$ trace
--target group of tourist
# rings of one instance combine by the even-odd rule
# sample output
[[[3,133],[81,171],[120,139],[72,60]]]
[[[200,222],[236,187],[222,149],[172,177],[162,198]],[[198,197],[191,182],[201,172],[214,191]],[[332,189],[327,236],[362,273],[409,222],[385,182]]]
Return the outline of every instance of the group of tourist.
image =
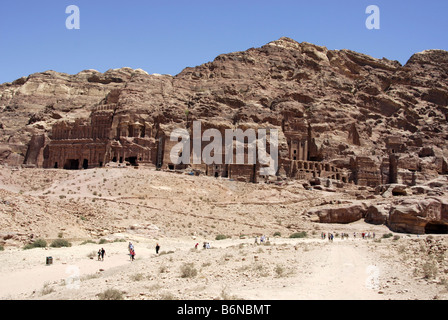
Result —
[[[211,247],[209,242],[203,242],[203,249],[210,249]],[[199,243],[196,243],[194,247],[196,249],[198,249]]]
[[[371,233],[369,231],[368,233],[364,232],[362,233],[362,237],[363,239],[370,238],[375,238],[375,232]]]
[[[98,261],[104,261],[104,258],[105,252],[104,248],[100,248],[102,249],[99,249],[98,254]]]
[[[130,241],[128,247],[130,258],[130,260],[133,261],[135,260],[135,251],[134,246]]]
[[[134,262],[136,253],[135,252],[134,245],[129,241],[128,247],[130,260]],[[326,239],[327,237],[329,241],[333,241],[334,237],[334,233],[329,233],[321,232],[321,239]],[[375,232],[362,232],[361,235],[362,239],[375,238]],[[98,261],[104,261],[105,252],[104,248],[100,248],[98,252]],[[260,241],[260,244],[265,242],[268,240],[266,236],[262,235],[259,240],[257,235],[255,238],[255,244],[258,244],[258,241]],[[210,249],[210,242],[203,242],[203,249]],[[348,239],[349,237],[348,233],[341,233],[341,239]],[[157,254],[159,254],[160,246],[157,242],[155,249]],[[353,234],[353,238],[356,238],[357,235],[355,231]],[[195,243],[195,249],[199,248],[198,247],[199,243]]]
[[[135,255],[136,255],[135,251],[134,246],[130,241],[128,247],[128,248],[131,261],[134,261],[135,259]],[[160,246],[158,242],[155,247],[156,253],[157,254],[159,254]]]
[[[269,240],[265,235],[262,235],[259,240],[261,245],[261,243],[264,243]],[[258,244],[258,236],[256,236],[255,239],[255,244]]]
[[[375,232],[362,232],[361,235],[362,239],[373,238],[375,238]],[[334,237],[334,234],[332,233],[328,233],[322,232],[321,235],[321,239],[325,239],[328,238],[328,240],[333,241]],[[347,239],[349,238],[349,234],[347,233],[341,233],[340,236],[342,240]],[[357,237],[357,233],[355,231],[353,234],[353,238],[355,238]]]
[[[328,236],[326,232],[322,232],[321,235],[321,239],[326,239],[328,237],[329,242],[330,241],[333,241],[334,237],[335,236],[331,233],[328,233]]]
[[[203,245],[203,249],[210,249],[211,247],[209,242],[204,242]]]
[[[130,259],[132,261],[134,261],[136,255],[134,245],[130,242],[129,241],[128,248]],[[97,255],[98,261],[104,261],[104,257],[106,252],[104,248],[100,248],[102,249],[99,249]],[[156,253],[157,254],[159,254],[160,246],[158,242],[155,247]],[[208,245],[209,247],[209,244]]]

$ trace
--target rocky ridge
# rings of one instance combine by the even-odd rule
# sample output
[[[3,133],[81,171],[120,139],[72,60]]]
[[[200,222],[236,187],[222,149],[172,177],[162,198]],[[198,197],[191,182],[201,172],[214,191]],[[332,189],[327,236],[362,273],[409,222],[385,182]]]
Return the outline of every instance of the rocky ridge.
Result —
[[[448,107],[448,51],[430,50],[413,55],[405,65],[386,59],[375,59],[363,54],[347,50],[334,51],[308,43],[300,43],[288,38],[282,38],[261,47],[218,56],[215,60],[193,68],[187,68],[177,75],[151,75],[142,70],[126,68],[110,70],[103,74],[94,70],[87,70],[71,75],[50,71],[34,74],[0,85],[0,102],[2,141],[2,163],[21,164],[26,154],[27,146],[33,134],[49,132],[54,121],[87,117],[94,107],[105,103],[116,102],[123,108],[139,114],[154,125],[186,122],[185,110],[189,110],[190,120],[199,119],[219,123],[269,123],[280,127],[291,118],[304,118],[310,123],[314,133],[316,148],[313,152],[315,158],[332,160],[342,166],[347,165],[348,156],[361,154],[378,157],[384,154],[387,136],[399,136],[407,147],[417,147],[415,157],[423,146],[430,148],[421,157],[433,155],[447,159],[448,153],[446,146]]]
[[[446,202],[446,176],[448,172],[448,52],[441,50],[427,50],[413,55],[405,65],[385,58],[377,59],[349,50],[333,50],[307,43],[300,43],[288,38],[282,38],[257,48],[217,56],[215,60],[193,68],[186,68],[176,76],[151,74],[139,69],[121,68],[101,73],[95,70],[87,70],[71,75],[50,71],[34,74],[0,85],[0,164],[20,167],[25,161],[28,148],[33,136],[40,134],[51,137],[51,125],[59,121],[87,118],[94,108],[110,104],[118,105],[121,111],[135,114],[155,127],[166,126],[187,126],[189,121],[201,120],[217,128],[234,125],[262,127],[268,124],[284,130],[289,122],[299,119],[310,125],[313,142],[309,151],[310,160],[327,161],[342,169],[354,168],[357,157],[366,157],[377,167],[390,169],[391,155],[398,155],[394,181],[380,181],[384,189],[395,183],[414,189],[405,195],[424,194],[425,199],[434,195],[426,193],[436,192],[441,204]],[[394,223],[396,230],[421,231],[425,223],[406,220],[411,216],[420,217],[425,208],[419,207]],[[401,203],[393,207],[377,209],[376,219],[400,210]],[[442,205],[439,219],[446,220],[446,208]],[[390,197],[404,194],[394,190],[390,190]],[[371,195],[385,194],[379,190],[371,189]],[[443,186],[426,185],[436,180]],[[360,216],[365,217],[368,207]],[[406,208],[412,208],[414,204],[407,204]]]

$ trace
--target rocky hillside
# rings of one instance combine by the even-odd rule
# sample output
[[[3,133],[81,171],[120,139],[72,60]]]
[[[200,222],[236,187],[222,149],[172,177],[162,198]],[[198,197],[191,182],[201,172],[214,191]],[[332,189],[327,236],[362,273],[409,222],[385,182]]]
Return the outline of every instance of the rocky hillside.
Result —
[[[218,56],[215,60],[193,68],[187,68],[176,76],[149,74],[144,71],[127,68],[111,70],[104,73],[89,69],[73,75],[50,71],[34,74],[0,85],[0,164],[19,165],[23,163],[29,141],[34,134],[49,133],[52,123],[62,119],[86,118],[94,107],[100,104],[115,103],[138,114],[155,126],[163,124],[185,123],[188,114],[189,120],[195,119],[208,120],[214,123],[247,123],[283,125],[293,118],[304,118],[311,125],[315,145],[309,156],[314,160],[331,161],[341,167],[348,167],[350,156],[368,155],[378,160],[387,154],[388,140],[394,136],[418,167],[428,157],[432,157],[430,162],[439,161],[437,165],[445,169],[448,156],[448,51],[430,50],[414,54],[405,65],[386,59],[376,59],[366,55],[348,50],[334,51],[308,43],[300,43],[288,38],[282,38],[258,48]]]

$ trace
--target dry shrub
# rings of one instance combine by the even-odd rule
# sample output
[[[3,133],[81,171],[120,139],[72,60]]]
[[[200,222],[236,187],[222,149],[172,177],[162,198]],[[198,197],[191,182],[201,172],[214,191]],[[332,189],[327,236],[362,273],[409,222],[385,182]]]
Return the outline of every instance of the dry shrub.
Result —
[[[123,296],[121,291],[114,289],[107,289],[102,293],[98,294],[99,301],[100,300],[123,300]]]
[[[181,277],[184,278],[192,278],[196,276],[198,272],[193,263],[184,263],[181,267]]]

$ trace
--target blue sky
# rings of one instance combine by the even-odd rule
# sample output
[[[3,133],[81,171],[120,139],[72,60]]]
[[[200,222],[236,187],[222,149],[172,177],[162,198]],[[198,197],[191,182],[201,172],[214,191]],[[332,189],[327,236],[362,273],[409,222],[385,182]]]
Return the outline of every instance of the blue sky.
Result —
[[[332,49],[349,49],[380,58],[384,57],[404,63],[415,53],[428,49],[448,49],[448,0],[407,1],[397,0],[313,0],[279,0],[273,1],[233,0],[147,1],[139,0],[128,1],[102,0],[50,0],[28,1],[12,1],[3,1],[0,6],[0,83],[9,82],[32,73],[50,70],[74,74],[86,69],[94,69],[104,72],[112,68],[128,67],[145,69],[148,73],[176,74],[186,67],[192,67],[211,61],[220,54],[246,50],[252,47],[259,47],[284,35],[300,42],[310,42]],[[368,30],[364,24],[368,16],[365,12],[368,5],[377,5],[380,9],[380,30]],[[80,30],[70,30],[66,29],[66,8],[70,5],[77,5],[80,11]]]

